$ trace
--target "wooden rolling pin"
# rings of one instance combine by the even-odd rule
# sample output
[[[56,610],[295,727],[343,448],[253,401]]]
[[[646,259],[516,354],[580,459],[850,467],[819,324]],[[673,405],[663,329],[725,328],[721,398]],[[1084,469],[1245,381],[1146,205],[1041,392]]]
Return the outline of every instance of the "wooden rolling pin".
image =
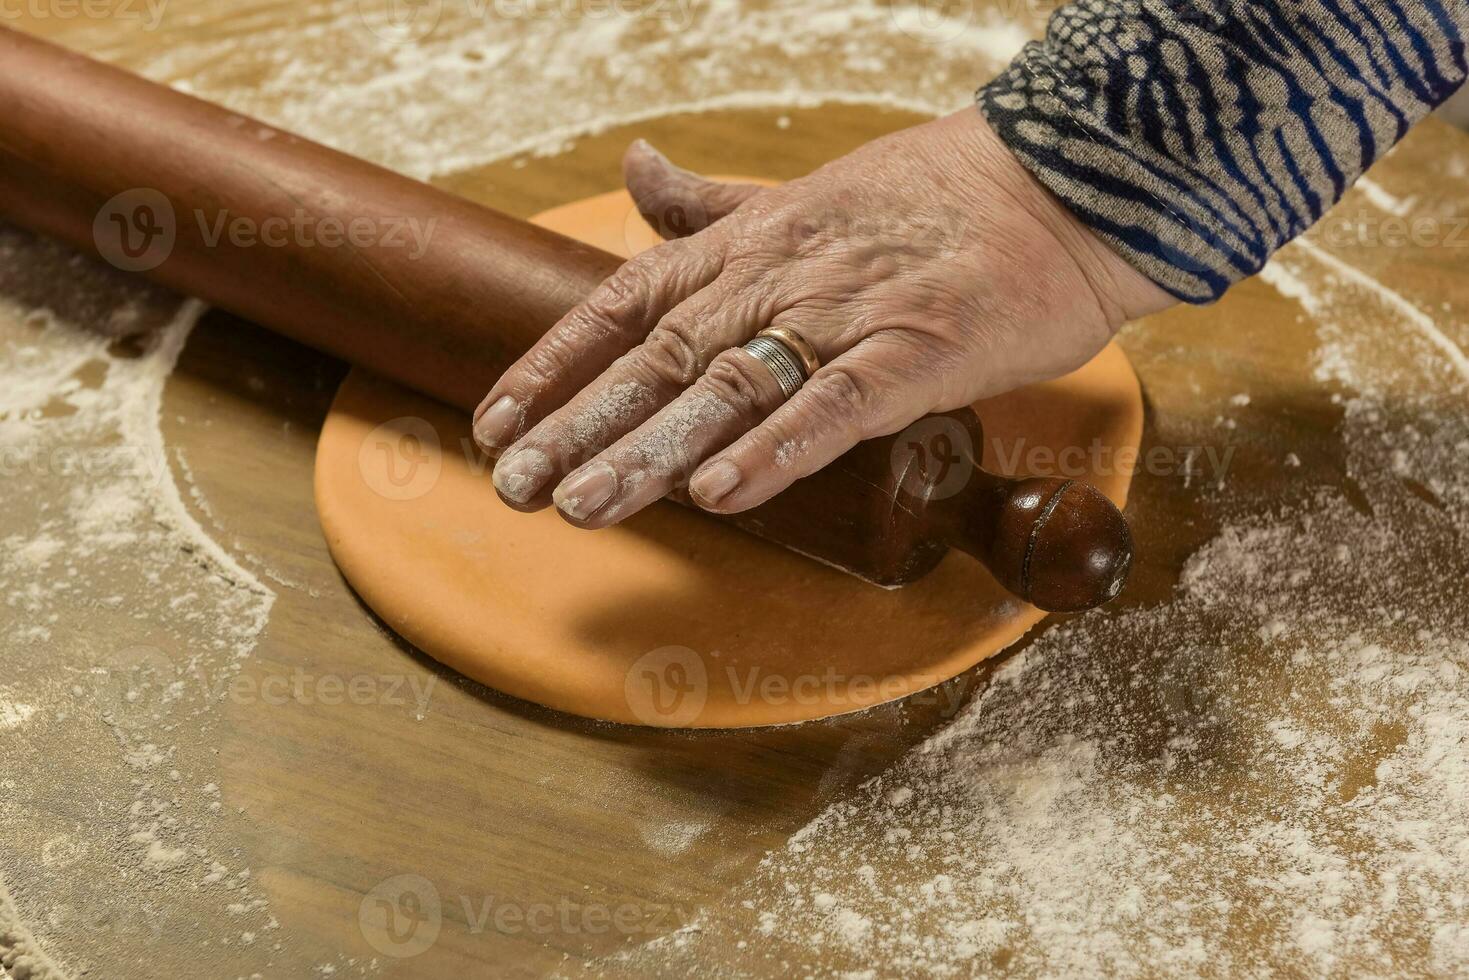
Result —
[[[13,30],[0,31],[0,215],[418,390],[469,412],[505,368],[620,265],[617,257]],[[1133,546],[1126,522],[1106,497],[1086,484],[1051,478],[1010,481],[982,471],[961,444],[982,445],[978,419],[966,409],[947,417],[971,438],[940,440],[954,451],[901,444],[899,436],[869,441],[761,507],[728,519],[742,528],[885,586],[905,585],[931,570],[951,545],[977,557],[1012,593],[1047,610],[1078,610],[1101,604],[1119,593],[1130,566]]]

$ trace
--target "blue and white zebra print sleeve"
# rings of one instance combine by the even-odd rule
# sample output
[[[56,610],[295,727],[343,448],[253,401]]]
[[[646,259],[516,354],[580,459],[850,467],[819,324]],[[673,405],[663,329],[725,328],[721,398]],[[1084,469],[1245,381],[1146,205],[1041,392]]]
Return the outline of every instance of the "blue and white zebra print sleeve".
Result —
[[[1046,38],[1028,45],[1005,72],[977,93],[979,107],[998,134],[1034,175],[1137,269],[1183,301],[1208,302],[1260,268],[1274,251],[1313,224],[1369,166],[1465,80],[1469,0],[1076,0],[1053,15]]]

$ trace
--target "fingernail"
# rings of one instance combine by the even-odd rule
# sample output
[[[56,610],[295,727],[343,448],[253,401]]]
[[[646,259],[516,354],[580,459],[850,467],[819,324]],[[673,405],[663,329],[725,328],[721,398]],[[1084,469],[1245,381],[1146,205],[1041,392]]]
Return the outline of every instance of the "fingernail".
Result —
[[[500,449],[510,441],[518,428],[521,417],[520,409],[513,397],[507,395],[500,398],[474,422],[473,432],[475,440],[479,445],[488,449]]]
[[[701,503],[716,504],[731,493],[741,482],[741,473],[737,466],[728,460],[721,460],[700,470],[692,479],[689,486],[690,492]]]
[[[541,490],[551,472],[550,458],[538,449],[525,448],[503,456],[493,471],[493,485],[504,496],[518,503],[526,503]]]
[[[576,520],[585,521],[605,504],[617,489],[617,477],[612,467],[604,462],[596,462],[571,475],[560,484],[553,493],[553,501],[562,512]]]

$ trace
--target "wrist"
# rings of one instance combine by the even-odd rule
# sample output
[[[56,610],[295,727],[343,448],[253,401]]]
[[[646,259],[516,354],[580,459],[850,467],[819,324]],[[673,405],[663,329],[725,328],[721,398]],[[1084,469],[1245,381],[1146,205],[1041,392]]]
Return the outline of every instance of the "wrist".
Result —
[[[1175,306],[1180,301],[1135,268],[1075,216],[1058,197],[1043,185],[1021,162],[978,111],[969,108],[939,120],[941,125],[953,127],[971,155],[966,162],[966,171],[974,176],[976,193],[1003,192],[1018,207],[1035,220],[1074,265],[1095,296],[1099,310],[1113,333],[1127,322]]]

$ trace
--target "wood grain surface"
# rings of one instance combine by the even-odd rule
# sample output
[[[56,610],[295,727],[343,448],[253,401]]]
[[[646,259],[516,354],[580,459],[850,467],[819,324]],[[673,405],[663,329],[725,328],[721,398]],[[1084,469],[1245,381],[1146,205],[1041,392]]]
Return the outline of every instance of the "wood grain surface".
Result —
[[[986,664],[927,695],[829,722],[745,733],[676,734],[587,723],[522,703],[462,680],[398,641],[355,598],[330,561],[311,507],[314,439],[344,365],[217,312],[193,334],[164,395],[164,437],[185,452],[225,545],[257,555],[283,582],[266,633],[242,671],[257,683],[294,673],[395,676],[403,682],[407,705],[229,704],[220,748],[231,831],[294,948],[286,964],[377,956],[358,924],[364,896],[398,874],[422,875],[444,898],[442,933],[422,955],[377,964],[384,977],[523,976],[617,969],[604,958],[685,926],[700,912],[716,917],[759,861],[824,808],[932,734],[993,672]],[[1141,375],[1150,407],[1144,447],[1234,447],[1228,483],[1287,499],[1304,476],[1341,483],[1340,407],[1311,376],[1312,331],[1298,325],[1298,308],[1264,283],[1250,281],[1214,307],[1182,309],[1128,328],[1123,340]],[[863,106],[672,115],[582,139],[557,156],[503,162],[437,180],[452,191],[521,216],[616,186],[620,152],[632,137],[648,137],[690,168],[789,178],[919,117]],[[1219,494],[1191,472],[1139,474],[1129,508],[1140,558],[1126,594],[1103,616],[1168,602],[1186,559],[1219,530]],[[152,34],[105,24],[20,17],[16,26],[119,62],[184,34],[228,36],[299,15],[300,4],[177,0],[168,28]],[[1457,249],[1357,249],[1351,261],[1429,309],[1469,304],[1469,282]],[[1466,136],[1440,123],[1427,123],[1378,168],[1380,179],[1421,202],[1464,191],[1464,180],[1445,173],[1443,161],[1465,151]],[[484,927],[465,896],[517,904],[630,910],[636,929]],[[1252,392],[1235,429],[1218,425],[1232,396]],[[659,846],[658,836],[701,827],[688,847]],[[431,686],[427,711],[414,710],[408,681]],[[196,951],[171,948],[159,961],[187,965]],[[1126,676],[1128,650],[1100,651]],[[1302,469],[1279,465],[1294,452]]]

